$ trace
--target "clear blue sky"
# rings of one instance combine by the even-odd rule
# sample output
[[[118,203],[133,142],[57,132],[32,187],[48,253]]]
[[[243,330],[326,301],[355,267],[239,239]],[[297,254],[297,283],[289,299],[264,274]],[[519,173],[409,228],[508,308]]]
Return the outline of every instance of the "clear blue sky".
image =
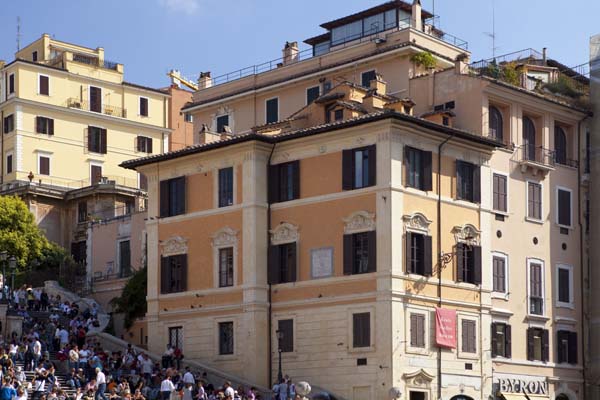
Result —
[[[48,32],[57,39],[92,47],[104,46],[107,59],[125,64],[125,80],[155,87],[168,86],[167,71],[172,68],[180,69],[184,74],[195,79],[200,71],[212,71],[214,76],[280,57],[285,40],[300,42],[323,31],[319,24],[387,1],[385,0],[103,0],[3,0],[0,21],[0,59],[13,60],[16,47],[16,18],[21,17],[22,46]],[[588,44],[590,35],[600,32],[600,0],[495,0],[496,15],[497,55],[531,47],[540,50],[548,46],[549,56],[571,66],[585,63],[589,57]],[[491,57],[493,44],[485,32],[492,32],[492,0],[435,0],[435,13],[440,16],[440,28],[469,42],[473,60]],[[434,0],[422,0],[423,6],[431,11]]]

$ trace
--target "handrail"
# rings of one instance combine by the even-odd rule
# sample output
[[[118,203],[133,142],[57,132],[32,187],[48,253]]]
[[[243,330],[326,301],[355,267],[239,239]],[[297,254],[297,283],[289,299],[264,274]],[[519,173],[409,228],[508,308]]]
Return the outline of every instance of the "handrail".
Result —
[[[127,118],[127,110],[123,108],[111,105],[105,104],[101,104],[99,111],[93,110],[91,109],[91,105],[89,101],[78,98],[68,98],[66,103],[66,107],[79,109],[87,111],[98,112],[108,115],[115,116],[123,118]]]

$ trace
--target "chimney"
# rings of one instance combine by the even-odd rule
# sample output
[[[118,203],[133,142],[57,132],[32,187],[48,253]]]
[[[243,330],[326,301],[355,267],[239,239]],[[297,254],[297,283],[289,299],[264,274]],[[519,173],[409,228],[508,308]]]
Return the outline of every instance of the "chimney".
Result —
[[[212,83],[211,72],[209,71],[205,72],[201,72],[198,81],[198,89],[205,89],[211,87],[212,87],[213,81]]]
[[[468,56],[466,53],[462,53],[457,56],[455,60],[455,71],[456,75],[469,74],[469,71]]]
[[[412,28],[417,29],[415,30],[421,31],[423,30],[422,21],[422,8],[420,0],[414,0],[413,4],[412,5]]]
[[[547,64],[547,49],[545,46],[542,50],[543,66],[546,66]]]
[[[382,75],[378,74],[377,73],[375,79],[371,80],[370,83],[370,89],[375,91],[378,95],[386,95],[386,89],[387,83],[383,80]]]
[[[288,65],[299,61],[299,50],[297,41],[291,42],[286,42],[284,49],[282,50],[283,56],[283,65]]]

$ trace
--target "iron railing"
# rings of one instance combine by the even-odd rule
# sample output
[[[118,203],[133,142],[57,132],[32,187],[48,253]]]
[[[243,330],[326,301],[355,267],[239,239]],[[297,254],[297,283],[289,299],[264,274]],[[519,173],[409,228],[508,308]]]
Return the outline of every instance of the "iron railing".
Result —
[[[104,104],[100,106],[100,111],[90,109],[90,102],[86,100],[82,100],[78,98],[69,98],[67,101],[66,106],[70,108],[74,108],[83,110],[87,111],[100,112],[103,114],[125,118],[127,117],[127,110],[123,108],[115,106],[109,105]]]
[[[555,165],[555,152],[552,150],[544,148],[540,146],[525,144],[520,147],[517,152],[519,162],[530,162],[552,167],[556,166]]]
[[[73,53],[73,61],[76,62],[93,66],[103,68],[114,70],[117,70],[118,63],[111,61],[103,59],[102,60],[97,57],[78,53]]]

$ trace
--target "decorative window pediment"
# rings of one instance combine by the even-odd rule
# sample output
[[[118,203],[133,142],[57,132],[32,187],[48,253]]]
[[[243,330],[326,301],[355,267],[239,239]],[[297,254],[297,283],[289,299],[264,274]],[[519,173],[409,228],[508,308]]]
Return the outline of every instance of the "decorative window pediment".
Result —
[[[407,373],[403,374],[403,378],[406,382],[407,386],[425,388],[429,388],[434,377],[434,376],[428,373],[422,369],[411,373]]]
[[[417,212],[412,214],[403,216],[404,225],[405,231],[416,232],[425,235],[429,235],[429,227],[432,221],[427,219],[422,213]]]
[[[480,244],[480,237],[481,231],[474,226],[470,224],[466,224],[462,226],[455,226],[452,230],[452,234],[454,235],[456,243],[464,243],[477,246]]]
[[[344,230],[345,234],[351,234],[369,231],[372,231],[376,229],[375,220],[375,214],[364,211],[358,211],[353,213],[348,217],[343,219],[345,226]]]
[[[188,250],[187,239],[180,236],[174,236],[165,241],[161,243],[162,250],[161,253],[163,257],[173,256],[174,255],[187,254]]]
[[[237,234],[238,232],[229,227],[224,227],[212,235],[212,243],[213,247],[219,247],[232,246],[237,243]]]
[[[271,237],[271,245],[277,245],[295,242],[299,240],[299,227],[290,223],[283,222],[275,228],[270,231]]]

